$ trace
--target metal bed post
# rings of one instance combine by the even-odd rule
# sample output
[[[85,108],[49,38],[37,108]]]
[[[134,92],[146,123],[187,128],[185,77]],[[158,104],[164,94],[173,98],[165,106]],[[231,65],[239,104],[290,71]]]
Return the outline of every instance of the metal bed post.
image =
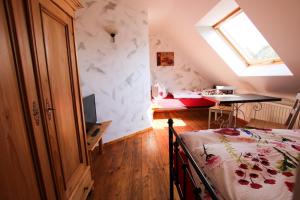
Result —
[[[173,182],[174,178],[173,167],[173,129],[172,131],[173,125],[173,120],[171,119],[168,120],[169,128],[169,170],[170,180],[169,178],[170,184],[169,182],[170,190],[170,200],[173,200],[174,198],[174,193]]]
[[[187,187],[186,189],[187,185],[187,176],[186,178],[187,174],[188,167],[187,163],[184,162],[182,166],[183,172],[183,193],[182,191],[183,195],[183,198],[186,199],[187,197],[187,191],[186,193]]]
[[[219,200],[213,187],[205,176],[203,172],[199,167],[186,146],[182,140],[175,131],[173,127],[173,120],[169,118],[168,122],[169,126],[169,168],[170,180],[169,178],[170,184],[170,200],[174,200],[174,190],[173,181],[175,180],[176,185],[179,195],[180,199],[186,199],[186,190],[187,184],[186,186],[187,176],[191,180],[194,187],[195,187],[194,191],[193,191],[196,199],[201,199],[201,189],[197,187],[195,183],[191,174],[188,169],[188,163],[189,162],[197,174],[210,196],[212,200]],[[177,178],[178,174],[179,166],[179,157],[182,163],[182,167],[184,179],[182,188]],[[178,147],[180,147],[185,155],[188,161],[187,163],[180,155]],[[175,145],[176,167],[176,173],[174,167],[174,155],[173,157],[174,149]],[[177,141],[173,142],[175,136],[176,140]]]
[[[178,185],[179,183],[179,159],[178,161],[179,153],[179,145],[177,141],[175,140],[174,144],[175,150],[174,148],[175,154],[175,161],[174,165],[175,165],[173,169],[175,168],[177,170],[174,170],[174,172],[175,184]]]

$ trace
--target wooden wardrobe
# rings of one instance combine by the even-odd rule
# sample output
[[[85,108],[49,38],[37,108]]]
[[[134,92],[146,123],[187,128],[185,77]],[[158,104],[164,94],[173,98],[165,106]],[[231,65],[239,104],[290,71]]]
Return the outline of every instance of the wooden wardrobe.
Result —
[[[10,200],[25,199],[31,200],[40,199],[85,199],[93,186],[87,153],[84,122],[75,49],[73,19],[75,10],[81,6],[77,0],[0,0],[0,130],[0,199]]]

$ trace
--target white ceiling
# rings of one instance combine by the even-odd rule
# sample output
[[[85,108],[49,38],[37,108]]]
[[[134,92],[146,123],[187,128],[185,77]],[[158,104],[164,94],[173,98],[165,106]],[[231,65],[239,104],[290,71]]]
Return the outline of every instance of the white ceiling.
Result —
[[[157,33],[163,32],[181,51],[185,53],[190,62],[199,67],[199,71],[201,71],[203,76],[206,77],[216,84],[233,85],[237,87],[243,92],[254,92],[284,97],[293,97],[296,93],[300,91],[300,26],[300,0],[276,0],[276,4],[271,0],[235,0],[265,37],[290,69],[294,75],[293,77],[239,77],[233,72],[196,31],[195,24],[220,1],[218,0],[152,0],[147,2],[149,3],[149,19],[150,31]]]

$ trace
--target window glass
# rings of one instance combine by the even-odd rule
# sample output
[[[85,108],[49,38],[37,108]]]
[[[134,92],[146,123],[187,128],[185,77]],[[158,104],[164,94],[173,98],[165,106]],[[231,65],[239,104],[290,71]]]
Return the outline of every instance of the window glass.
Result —
[[[223,36],[233,47],[247,63],[249,65],[259,64],[272,63],[280,61],[279,57],[255,26],[246,15],[245,13],[240,10],[236,14],[220,23],[215,27]]]

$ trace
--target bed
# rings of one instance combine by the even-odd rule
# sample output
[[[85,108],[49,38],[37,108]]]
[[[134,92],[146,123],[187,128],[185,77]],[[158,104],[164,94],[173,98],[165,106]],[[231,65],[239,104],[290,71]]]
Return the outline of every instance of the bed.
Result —
[[[207,98],[205,98],[201,95],[197,94],[193,92],[186,91],[185,93],[181,92],[176,92],[168,93],[168,94],[165,98],[157,99],[152,99],[152,106],[153,110],[157,111],[176,110],[183,110],[197,108],[205,108],[210,107],[215,105],[215,102]]]
[[[276,129],[263,130],[253,129],[213,129],[189,132],[178,135],[173,127],[173,120],[169,119],[169,126],[170,191],[170,199],[173,199],[173,182],[175,183],[178,192],[181,199],[223,199],[230,200],[241,199],[245,200],[250,199],[292,199],[294,183],[296,178],[296,170],[298,166],[300,147],[300,130]]]

